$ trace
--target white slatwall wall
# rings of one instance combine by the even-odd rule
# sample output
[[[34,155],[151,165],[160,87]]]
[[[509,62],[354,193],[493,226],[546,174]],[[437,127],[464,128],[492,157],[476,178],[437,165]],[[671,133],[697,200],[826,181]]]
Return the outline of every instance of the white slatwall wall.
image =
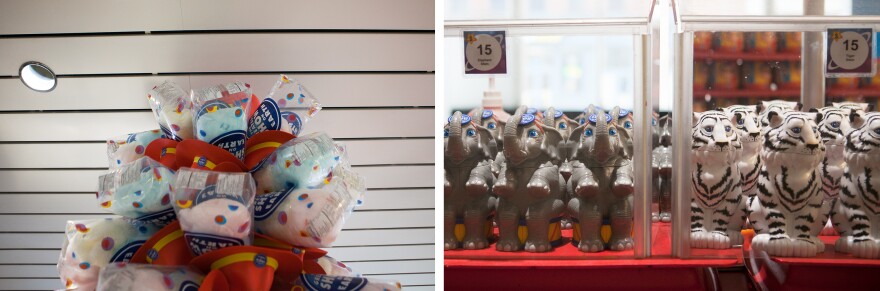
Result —
[[[55,268],[66,220],[106,217],[93,200],[98,177],[107,167],[104,140],[108,137],[157,128],[145,99],[147,89],[168,79],[188,89],[236,80],[248,82],[263,95],[281,71],[301,79],[326,107],[317,117],[305,126],[307,131],[324,131],[348,145],[354,167],[368,179],[369,190],[365,204],[354,213],[330,253],[361,273],[374,277],[400,280],[410,290],[434,288],[434,96],[434,2],[426,0],[316,1],[240,1],[174,0],[134,1],[94,0],[67,1],[35,0],[5,0],[0,3],[0,290],[61,289]],[[25,88],[16,75],[21,63],[32,60],[43,62],[60,75],[57,88],[51,93],[37,93]]]

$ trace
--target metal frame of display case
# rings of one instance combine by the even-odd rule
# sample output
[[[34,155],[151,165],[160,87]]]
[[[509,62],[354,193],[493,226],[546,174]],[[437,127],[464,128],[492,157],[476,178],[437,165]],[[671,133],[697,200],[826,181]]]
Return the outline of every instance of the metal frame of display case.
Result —
[[[637,125],[634,129],[634,153],[633,162],[634,188],[633,201],[634,221],[633,226],[634,254],[635,258],[646,258],[651,256],[651,187],[652,121],[653,99],[651,95],[651,55],[652,36],[650,28],[651,16],[657,0],[653,0],[648,17],[642,18],[530,20],[447,21],[444,22],[444,37],[461,37],[464,30],[506,30],[509,36],[566,35],[633,35],[634,84],[633,115]]]
[[[673,112],[682,118],[675,118],[673,122],[673,194],[673,224],[672,255],[679,258],[691,258],[690,237],[690,202],[692,194],[690,176],[691,170],[690,157],[691,139],[690,130],[692,126],[693,103],[694,53],[693,44],[695,31],[755,31],[804,32],[803,43],[819,41],[824,44],[824,33],[827,28],[840,27],[872,27],[880,33],[880,16],[709,16],[679,15],[676,0],[672,0],[677,31],[674,36],[673,59],[677,66],[675,70],[673,91]],[[825,58],[823,47],[802,45],[801,88],[801,102],[805,108],[824,106],[825,96],[825,79],[823,66]],[[805,10],[806,13],[817,12]],[[822,3],[822,0],[811,4]]]

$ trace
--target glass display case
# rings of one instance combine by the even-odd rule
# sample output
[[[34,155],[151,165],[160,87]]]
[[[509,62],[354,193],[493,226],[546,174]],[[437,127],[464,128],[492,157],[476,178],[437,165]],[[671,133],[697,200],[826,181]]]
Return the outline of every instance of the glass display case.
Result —
[[[835,276],[855,276],[880,265],[871,249],[879,247],[871,228],[862,223],[876,216],[863,210],[872,198],[869,189],[872,181],[864,175],[876,166],[863,163],[860,159],[870,158],[870,142],[863,139],[875,134],[866,119],[872,115],[880,95],[875,82],[876,41],[873,34],[880,26],[880,2],[859,0],[793,1],[747,1],[743,2],[673,0],[677,14],[673,48],[675,64],[673,110],[678,117],[672,122],[673,232],[672,254],[679,258],[690,259],[740,257],[760,288],[846,288],[856,283],[829,279]],[[708,225],[716,229],[733,221],[742,221],[742,249],[712,250],[714,240],[696,234]],[[713,205],[719,195],[733,199],[719,204],[742,205],[734,212],[711,218],[705,213],[719,210]],[[721,181],[740,185],[739,196],[725,196],[725,188]],[[855,38],[863,48],[851,47]]]
[[[648,258],[657,244],[666,244],[659,249],[669,250],[669,241],[653,240],[651,219],[653,126],[656,122],[650,80],[652,65],[651,1],[619,1],[613,4],[603,1],[458,1],[446,1],[445,42],[445,111],[448,116],[443,129],[446,179],[445,208],[445,262],[447,266],[527,265],[561,259],[567,264],[589,260],[600,261]],[[490,202],[493,207],[489,219],[473,228],[489,230],[488,244],[466,237],[467,207],[459,205],[467,186],[476,183],[461,171],[463,157],[453,152],[463,147],[457,140],[482,127],[493,130],[493,152],[486,158],[492,169]],[[505,30],[507,74],[465,75],[465,47],[470,36],[464,32]],[[548,233],[549,248],[544,245],[546,239],[533,237],[536,230]],[[549,190],[541,192],[541,184],[546,183]],[[551,158],[532,160],[534,155]],[[522,158],[518,152],[534,154]],[[538,217],[543,211],[551,214]]]

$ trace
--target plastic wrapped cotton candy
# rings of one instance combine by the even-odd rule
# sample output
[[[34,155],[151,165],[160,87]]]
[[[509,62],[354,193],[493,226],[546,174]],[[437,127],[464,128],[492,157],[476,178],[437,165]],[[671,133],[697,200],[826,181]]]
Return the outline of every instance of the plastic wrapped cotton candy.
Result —
[[[229,151],[239,159],[243,159],[245,142],[247,137],[246,131],[248,117],[251,113],[250,103],[256,100],[251,100],[252,96],[249,85],[241,82],[235,82],[224,85],[218,85],[197,90],[192,92],[192,101],[198,110],[195,112],[196,138]]]
[[[317,263],[325,270],[326,275],[337,276],[356,277],[360,277],[360,274],[356,273],[349,267],[343,263],[339,261],[334,258],[326,255],[317,259]]]
[[[292,79],[285,75],[281,75],[264,100],[273,100],[280,109],[281,114],[281,118],[287,125],[282,124],[278,130],[285,130],[289,129],[292,134],[297,135],[301,132],[302,126],[312,118],[322,109],[321,105],[311,92],[299,81]]]
[[[175,179],[175,172],[146,156],[99,177],[98,200],[100,206],[109,212],[123,216],[162,226],[166,225],[175,219],[172,203],[172,190],[171,186]]]
[[[153,225],[138,222],[123,218],[108,218],[102,219],[79,221],[69,221],[66,230],[66,239],[62,247],[59,261],[57,265],[61,279],[67,289],[74,289],[87,290],[94,289],[97,282],[99,272],[101,268],[115,262],[127,262],[140,246],[160,228]]]
[[[113,291],[118,290],[141,291],[193,291],[198,290],[204,277],[203,275],[185,266],[160,266],[140,264],[134,264],[118,263],[102,268],[97,286],[97,291]]]
[[[162,131],[166,138],[177,140],[189,139],[193,138],[193,128],[191,111],[192,109],[192,104],[187,93],[174,82],[166,81],[165,82],[151,89],[148,94],[149,103]]]
[[[347,160],[343,146],[337,146],[329,136],[322,132],[318,132],[296,138],[283,144],[267,157],[265,161],[252,170],[257,184],[257,193],[266,193],[282,191],[289,189],[310,187],[322,184],[327,176],[336,165]]]
[[[129,134],[125,136],[114,138],[107,140],[107,151],[109,163],[109,167],[113,169],[134,161],[144,156],[147,145],[153,141],[162,137],[164,135],[158,130],[151,130],[142,132]]]
[[[283,192],[276,192],[258,196],[255,202],[255,223],[258,232],[275,239],[294,245],[304,247],[329,247],[335,240],[341,230],[345,220],[357,205],[361,204],[366,189],[363,178],[346,167],[340,166],[333,170],[332,175],[327,176],[326,185],[310,188],[293,189]]]
[[[185,237],[191,249],[196,256],[218,249],[231,246],[250,245],[252,241],[252,230],[254,191],[253,181],[248,173],[230,173],[205,171],[188,168],[181,168],[178,173],[174,185],[175,210]]]
[[[401,284],[398,282],[392,282],[362,277],[351,277],[313,274],[301,274],[297,280],[291,283],[293,286],[275,286],[280,289],[289,290],[323,291],[328,290],[348,290],[371,291],[386,291],[401,290]]]

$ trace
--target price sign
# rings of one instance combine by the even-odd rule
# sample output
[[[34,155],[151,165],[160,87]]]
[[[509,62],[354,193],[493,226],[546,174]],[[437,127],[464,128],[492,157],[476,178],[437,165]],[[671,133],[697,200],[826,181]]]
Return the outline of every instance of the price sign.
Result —
[[[507,74],[506,59],[506,48],[505,31],[464,31],[465,74]]]
[[[830,77],[858,77],[873,76],[874,72],[874,34],[872,28],[836,28],[827,30],[826,55],[826,75]]]

